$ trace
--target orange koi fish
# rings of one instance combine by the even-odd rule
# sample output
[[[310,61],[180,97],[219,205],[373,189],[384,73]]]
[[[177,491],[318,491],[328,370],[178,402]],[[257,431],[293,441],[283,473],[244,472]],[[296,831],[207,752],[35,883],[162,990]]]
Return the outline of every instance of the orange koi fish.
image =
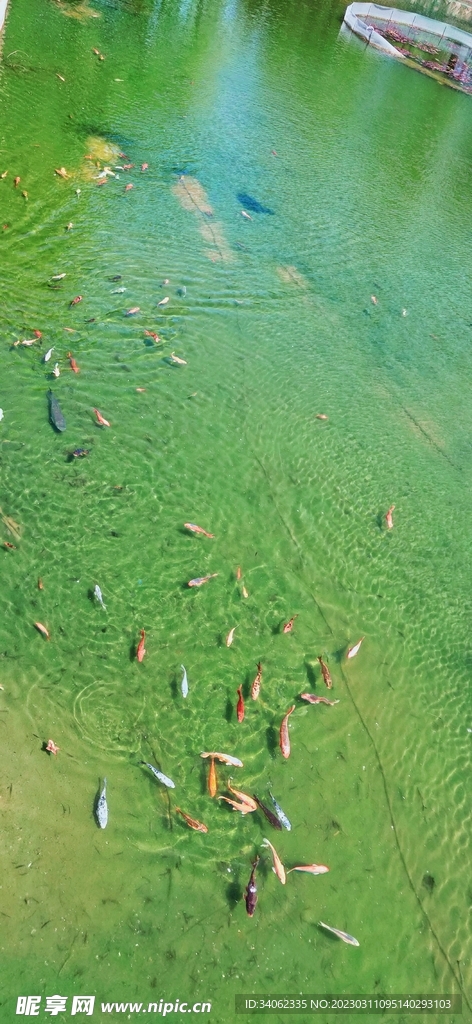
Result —
[[[385,516],[386,524],[388,529],[392,529],[393,527],[393,522],[392,513],[395,509],[395,505],[392,505],[387,512]]]
[[[236,572],[236,577],[237,581],[240,581],[242,577],[241,567],[239,566],[238,565]]]
[[[69,178],[70,176],[64,167],[62,167],[58,169],[55,169],[55,173],[59,176],[65,179]]]
[[[242,688],[241,686],[237,688],[238,699],[237,708],[237,717],[239,724],[243,721],[245,713],[245,709],[243,697],[242,692]]]
[[[144,657],[146,653],[145,644],[145,630],[140,630],[140,639],[136,651],[136,655],[138,662],[142,662]]]
[[[290,619],[283,627],[283,633],[286,634],[291,632],[293,628],[294,620],[298,617],[298,613]]]
[[[238,798],[242,802],[240,803],[246,804],[250,812],[253,812],[257,810],[257,802],[252,798],[246,794],[233,788],[229,781],[227,787],[232,794]]]
[[[214,539],[214,535],[209,533],[199,526],[191,523],[184,523],[184,528],[196,534],[200,534],[206,536],[207,538]]]
[[[18,176],[17,175],[14,179],[14,187],[17,188],[21,180],[22,179]]]
[[[251,689],[251,698],[255,701],[258,697],[260,692],[262,675],[262,665],[259,661],[257,668],[257,674],[252,684]]]
[[[71,307],[83,301],[83,296],[80,295],[71,300],[69,304],[70,306]]]
[[[218,752],[202,752],[200,756],[203,758],[214,758],[219,761],[227,765],[238,767],[243,767],[243,762],[233,756]]]
[[[180,809],[179,807],[175,807],[176,813],[178,813],[182,816],[189,827],[199,832],[208,833],[208,828],[206,825],[191,817]]]
[[[295,709],[297,705],[292,705],[292,706],[283,718],[280,728],[280,748],[283,756],[287,759],[289,758],[291,750],[288,728],[288,719]]]
[[[97,419],[98,425],[107,427],[111,427],[111,423],[105,419],[99,411],[98,409],[94,408],[93,411],[95,412]]]
[[[143,163],[141,166],[141,171],[143,172],[147,170],[149,165],[147,164],[149,163]]]
[[[283,885],[286,883],[286,876],[284,866],[281,861],[275,849],[268,839],[264,838],[261,845],[271,849],[273,860],[273,870]]]
[[[49,752],[55,755],[57,755],[58,751],[60,750],[59,746],[56,745],[52,739],[49,739],[47,744],[45,748],[44,749]]]
[[[7,541],[4,541],[3,544],[4,548],[5,548],[9,550],[17,550],[16,546],[11,543]]]
[[[33,334],[34,334],[36,338],[40,339],[42,336],[42,332],[38,330],[33,330]]]
[[[210,797],[214,798],[216,795],[218,787],[217,777],[214,757],[211,757],[208,778],[208,790]]]
[[[41,634],[46,640],[50,640],[50,635],[48,630],[47,629],[42,623],[38,622],[34,622],[34,625]]]
[[[69,360],[72,371],[77,374],[81,371],[71,353],[70,352],[66,355]]]
[[[324,697],[308,693],[301,693],[300,698],[312,704],[323,704],[332,706],[340,702],[339,699],[332,701]]]
[[[214,578],[219,575],[215,572],[214,574],[210,574],[204,577],[195,578],[188,582],[188,587],[199,587],[210,580],[210,579]]]
[[[234,637],[235,629],[238,627],[232,627],[228,634],[227,634],[225,643],[226,643],[227,648],[228,648],[232,645]]]
[[[362,643],[365,638],[365,636],[360,639],[358,643],[348,649],[346,657],[350,659],[356,656],[360,648]]]
[[[309,865],[298,865],[293,867],[287,871],[287,874],[293,871],[299,871],[314,874],[312,875],[317,875],[329,872],[330,869],[327,866],[315,864]]]
[[[145,337],[146,336],[152,337],[156,344],[160,342],[160,339],[157,333],[152,331],[144,330]]]
[[[329,670],[327,666],[324,662],[321,657],[317,657],[320,664],[323,679],[327,687],[327,688],[331,689],[333,685]]]
[[[131,190],[134,187],[132,183],[128,183],[125,187],[125,189],[123,190],[127,191]]]
[[[138,312],[140,311],[140,307],[133,307],[131,308],[125,312],[125,316],[129,316],[134,315]]]

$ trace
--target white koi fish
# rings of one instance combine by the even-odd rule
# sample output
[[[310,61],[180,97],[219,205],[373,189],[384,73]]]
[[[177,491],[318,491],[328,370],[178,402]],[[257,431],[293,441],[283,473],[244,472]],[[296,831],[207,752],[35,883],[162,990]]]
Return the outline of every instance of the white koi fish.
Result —
[[[357,644],[348,649],[347,654],[347,658],[350,659],[356,656],[358,652],[365,637],[362,637]]]
[[[54,350],[54,347],[51,347],[45,354],[43,358],[43,362],[45,363],[49,361]]]
[[[290,831],[292,826],[289,820],[281,808],[278,804],[270,791],[268,791],[271,799],[273,803],[276,815],[282,825],[285,829]]]
[[[181,664],[181,668],[183,672],[183,676],[181,684],[181,689],[182,695],[185,699],[188,695],[189,689],[187,675],[185,667]]]
[[[326,929],[333,934],[343,941],[354,946],[360,946],[359,942],[354,937],[343,931],[336,928],[330,926],[320,921],[319,924],[322,927]]]
[[[94,590],[94,595],[96,599],[103,609],[104,610],[106,610],[106,606],[104,604],[101,590],[98,584],[96,584]]]
[[[99,827],[103,829],[107,826],[108,820],[108,809],[106,797],[106,787],[107,781],[104,777],[103,784],[103,788],[96,806],[96,817]]]
[[[142,761],[141,763],[148,767],[157,779],[163,784],[169,788],[175,788],[174,782],[168,777],[161,772],[159,770],[149,763]]]

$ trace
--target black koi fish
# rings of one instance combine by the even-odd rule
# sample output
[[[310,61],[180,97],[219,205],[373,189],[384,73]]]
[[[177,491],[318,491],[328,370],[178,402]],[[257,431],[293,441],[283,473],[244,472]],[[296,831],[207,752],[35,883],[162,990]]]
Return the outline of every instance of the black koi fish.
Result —
[[[275,829],[282,831],[282,825],[278,817],[261,801],[258,798],[254,793],[253,798],[256,802],[258,806],[264,814],[267,819]]]
[[[259,855],[257,855],[255,860],[252,865],[252,870],[245,894],[244,898],[245,898],[247,913],[251,918],[254,914],[257,902],[257,890],[255,880],[255,872],[260,859]]]

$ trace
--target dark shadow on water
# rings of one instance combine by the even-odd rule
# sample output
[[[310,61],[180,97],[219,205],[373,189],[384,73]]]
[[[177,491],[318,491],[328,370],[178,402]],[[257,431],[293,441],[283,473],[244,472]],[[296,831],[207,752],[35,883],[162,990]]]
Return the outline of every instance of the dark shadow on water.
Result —
[[[175,701],[178,697],[179,690],[178,686],[178,682],[176,676],[174,675],[170,681],[170,687],[172,696]]]
[[[243,696],[245,700],[250,699],[250,694],[252,683],[252,679],[249,673],[246,673],[245,679],[242,688]]]
[[[273,723],[266,729],[266,738],[267,748],[271,756],[274,757],[277,749],[278,743],[278,736],[277,731]]]
[[[224,716],[227,722],[229,723],[233,720],[234,712],[234,708],[233,703],[229,695],[228,696],[226,702]]]
[[[316,679],[315,670],[313,664],[305,660],[305,666],[308,682],[311,688],[315,690],[316,684]]]
[[[345,655],[346,649],[346,645],[344,645],[336,650],[333,654],[333,657],[335,661],[339,664],[341,663]]]
[[[275,625],[271,627],[271,631],[272,635],[281,635],[284,623],[284,622],[283,618],[280,622]]]
[[[243,889],[241,885],[238,881],[235,880],[227,886],[225,896],[226,894],[226,899],[231,910],[233,910],[241,901],[243,897]]]

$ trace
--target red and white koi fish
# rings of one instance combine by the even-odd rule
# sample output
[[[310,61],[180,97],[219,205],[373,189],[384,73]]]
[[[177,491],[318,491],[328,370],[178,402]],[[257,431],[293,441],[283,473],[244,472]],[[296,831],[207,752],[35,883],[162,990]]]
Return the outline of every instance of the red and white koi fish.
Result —
[[[243,721],[245,713],[245,709],[243,697],[242,692],[242,688],[241,686],[237,688],[238,699],[237,708],[237,715],[238,723],[241,723]]]
[[[14,179],[14,186],[16,189],[21,181],[21,178],[18,176],[17,175]]]
[[[95,408],[92,410],[96,413],[97,421],[100,426],[111,427],[111,423],[105,419],[99,411],[99,410]]]
[[[323,704],[332,706],[340,702],[339,700],[334,700],[332,701],[324,697],[308,693],[301,693],[300,698],[312,704]]]
[[[297,705],[292,705],[291,707],[284,717],[280,727],[280,747],[283,757],[288,759],[291,751],[288,727],[288,719],[295,709]]]
[[[145,644],[145,630],[140,630],[140,639],[136,651],[136,655],[138,662],[142,662],[144,657],[146,653]]]
[[[16,546],[11,543],[7,541],[4,541],[3,543],[3,547],[9,550],[17,550]]]
[[[149,163],[143,163],[141,166],[141,171],[143,172],[147,170],[149,165],[147,164]]]
[[[47,629],[42,623],[38,622],[34,622],[34,625],[36,628],[46,640],[50,640],[50,635],[48,630]]]
[[[134,315],[140,311],[140,307],[133,307],[131,308],[125,312],[125,316],[129,316]]]
[[[56,745],[52,739],[49,739],[47,744],[45,748],[44,749],[48,752],[54,754],[52,755],[57,755],[58,751],[60,750],[59,746]]]
[[[218,752],[202,752],[200,756],[203,758],[213,758],[227,765],[238,767],[243,767],[243,762],[233,756]]]
[[[246,803],[237,801],[230,798],[221,795],[218,799],[223,800],[233,807],[233,810],[239,811],[243,815],[251,813],[253,809]]]
[[[219,575],[216,573],[210,574],[206,576],[193,579],[186,584],[190,587],[199,587],[210,580],[210,579],[214,578]]]
[[[268,839],[264,838],[261,845],[271,849],[273,860],[273,870],[283,885],[286,883],[286,876],[284,866],[281,861],[276,851],[273,846]]]
[[[251,698],[255,701],[258,697],[260,692],[262,675],[262,665],[259,661],[257,668],[257,673],[251,687]]]
[[[71,353],[70,352],[66,355],[69,360],[72,371],[77,374],[81,371]]]
[[[283,633],[286,634],[291,632],[293,628],[294,620],[298,617],[298,613],[290,619],[283,627]]]
[[[362,643],[365,638],[365,636],[360,639],[358,643],[348,649],[346,657],[350,659],[356,656],[360,648]]]
[[[123,165],[123,169],[126,170],[128,170],[134,168],[135,165],[133,163],[130,163]]]
[[[395,509],[395,505],[392,505],[387,512],[385,516],[386,524],[388,529],[392,529],[393,527],[393,522],[392,513]]]
[[[332,688],[332,681],[329,670],[327,666],[324,662],[321,657],[317,657],[320,664],[322,676],[326,686],[330,689]]]
[[[207,538],[214,539],[214,535],[208,532],[199,526],[191,523],[184,523],[184,528],[195,534],[200,534],[206,536]]]
[[[218,784],[214,757],[211,757],[208,778],[208,790],[210,797],[214,798],[216,795],[218,787]]]
[[[152,337],[156,344],[160,342],[160,339],[157,333],[152,331],[144,330],[145,337],[146,336]]]
[[[232,794],[238,798],[242,803],[247,805],[250,811],[253,812],[257,810],[257,802],[251,797],[243,792],[236,789],[234,789],[229,781],[227,787]]]
[[[360,946],[359,942],[354,937],[343,931],[336,928],[330,926],[320,921],[319,925],[338,937],[340,939],[346,943],[355,946]]]
[[[128,183],[125,187],[125,189],[123,190],[127,191],[131,190],[134,187],[132,183]]]
[[[83,301],[83,296],[79,295],[80,296],[76,296],[73,300],[71,300],[69,304],[70,306],[71,307]]]
[[[176,813],[178,813],[182,816],[189,827],[199,832],[208,833],[208,828],[206,825],[191,817],[180,809],[179,807],[175,807]]]
[[[298,865],[293,867],[287,871],[287,874],[293,871],[297,871],[309,873],[317,875],[329,872],[330,869],[326,866],[317,864],[312,864],[310,865]]]
[[[226,641],[225,642],[228,649],[232,644],[233,643],[235,630],[238,627],[232,627],[226,637]]]

